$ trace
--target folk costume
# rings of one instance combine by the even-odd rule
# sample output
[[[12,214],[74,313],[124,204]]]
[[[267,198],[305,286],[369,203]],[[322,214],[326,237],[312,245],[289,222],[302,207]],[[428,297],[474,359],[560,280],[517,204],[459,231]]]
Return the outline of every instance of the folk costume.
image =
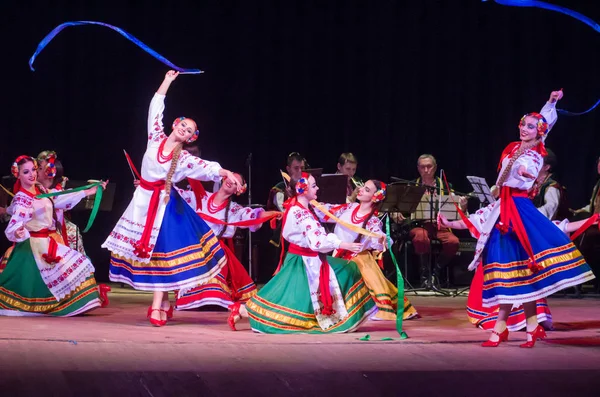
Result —
[[[7,260],[6,268],[0,275],[0,315],[13,316],[33,316],[37,315],[60,316],[72,316],[86,312],[102,305],[94,275],[94,267],[87,257],[66,246],[61,234],[56,230],[57,224],[54,217],[54,209],[69,210],[85,197],[85,192],[77,192],[53,198],[36,199],[36,195],[43,193],[36,188],[36,194],[19,187],[11,204],[13,214],[5,231],[7,238],[15,244]],[[20,238],[15,234],[24,226],[25,234]]]
[[[360,235],[356,232],[348,229],[340,224],[336,224],[334,233],[341,241],[350,242],[359,242],[363,244],[364,250],[357,254],[342,250],[336,250],[334,254],[335,257],[353,261],[357,265],[370,294],[378,310],[372,319],[376,320],[396,320],[398,289],[384,276],[380,265],[381,259],[379,259],[384,249],[383,244],[376,238]],[[338,206],[330,206],[326,205],[331,213],[341,220],[359,227],[363,226],[365,219],[370,215],[358,216],[359,203],[354,203]],[[371,232],[383,234],[381,220],[373,214],[367,221],[365,229]],[[419,316],[417,312],[406,297],[404,297],[404,320]],[[320,216],[320,211],[315,211]]]
[[[172,161],[173,153],[164,156],[163,150],[167,137],[164,132],[162,120],[163,116],[165,95],[156,93],[150,104],[148,122],[148,139],[147,148],[142,161],[140,185],[135,190],[132,201],[105,242],[102,247],[111,250],[110,271],[110,281],[125,283],[138,290],[157,291],[188,290],[207,282],[218,274],[225,262],[225,254],[212,230],[181,197],[174,187],[169,192],[165,192],[165,183]],[[218,163],[203,160],[182,150],[172,177],[172,182],[176,183],[185,178],[218,181],[221,168]],[[167,195],[169,200],[165,203]]]
[[[341,241],[335,234],[327,234],[313,211],[292,198],[288,203],[282,222],[282,236],[289,244],[289,249],[278,273],[253,297],[249,300],[246,306],[251,326],[254,331],[264,333],[336,333],[353,332],[377,310],[355,262],[333,257],[324,254],[340,247]],[[303,176],[295,187],[298,194],[302,194],[308,188],[308,176]]]
[[[198,214],[205,220],[219,240],[219,244],[225,253],[225,263],[218,274],[206,283],[178,296],[177,303],[177,309],[182,310],[195,308],[207,305],[217,305],[226,308],[238,301],[245,302],[256,294],[256,286],[234,253],[233,237],[238,227],[249,228],[250,232],[254,232],[260,228],[263,223],[256,222],[264,211],[262,208],[245,208],[229,199],[217,207],[214,203],[215,193],[204,194],[199,196],[197,192],[181,191],[182,196],[188,204],[197,210]],[[235,226],[226,224],[244,222],[252,224],[247,226]]]
[[[555,123],[557,116],[554,103],[546,103],[540,114],[532,114],[539,119],[538,130],[541,137],[534,146],[524,147],[525,142],[514,142],[508,145],[503,152],[499,166],[499,176],[496,184],[500,187],[500,198],[495,202],[471,215],[467,226],[478,239],[474,258],[468,269],[474,270],[483,263],[482,306],[487,308],[500,304],[512,304],[516,306],[546,297],[562,289],[580,284],[594,278],[589,266],[569,238],[539,211],[528,198],[528,190],[532,187],[534,180],[518,174],[520,167],[525,167],[526,172],[536,177],[541,169],[545,153],[544,140],[550,127]]]

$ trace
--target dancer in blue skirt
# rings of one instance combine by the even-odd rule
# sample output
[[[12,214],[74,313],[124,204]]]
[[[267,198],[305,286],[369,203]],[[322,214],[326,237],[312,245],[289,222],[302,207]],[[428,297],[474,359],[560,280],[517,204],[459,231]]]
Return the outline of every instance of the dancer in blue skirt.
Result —
[[[499,306],[498,317],[490,339],[483,343],[483,347],[495,347],[508,339],[507,318],[513,306],[523,305],[527,321],[527,342],[519,346],[526,348],[534,347],[536,340],[546,337],[545,329],[537,323],[536,300],[546,297],[562,289],[583,283],[595,277],[581,254],[565,234],[541,213],[528,198],[528,191],[532,186],[543,164],[543,157],[546,153],[544,143],[549,130],[557,120],[555,105],[562,97],[562,91],[554,91],[540,113],[527,113],[519,122],[520,140],[509,144],[503,152],[499,166],[500,173],[496,184],[500,189],[500,197],[496,202],[470,216],[469,220],[450,222],[440,215],[440,226],[454,228],[468,228],[478,239],[474,259],[468,269],[475,270],[483,261],[483,307]]]
[[[172,185],[186,178],[216,182],[225,177],[232,181],[238,181],[232,173],[222,168],[218,163],[203,160],[182,149],[183,144],[195,141],[199,134],[195,120],[183,116],[174,120],[170,136],[165,135],[162,122],[165,96],[171,84],[180,72],[169,71],[150,103],[147,148],[142,161],[140,182],[128,207],[103,245],[111,251],[110,274],[111,281],[126,283],[136,289],[154,292],[153,301],[147,312],[152,325],[163,326],[172,315],[172,307],[168,300],[168,291],[180,290],[184,292],[207,282],[218,274],[225,262],[225,255],[211,229],[180,196]]]

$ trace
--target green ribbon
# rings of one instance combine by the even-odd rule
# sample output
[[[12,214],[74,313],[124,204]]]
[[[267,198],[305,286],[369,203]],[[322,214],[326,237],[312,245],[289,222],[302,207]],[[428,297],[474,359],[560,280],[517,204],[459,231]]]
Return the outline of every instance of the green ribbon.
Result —
[[[100,185],[103,182],[96,182],[88,185],[67,190],[54,192],[43,194],[36,196],[37,199],[48,198],[54,197],[62,195],[69,194],[89,189],[97,186],[101,187],[97,190],[95,194],[94,204],[86,227],[83,232],[84,233],[88,232],[92,225],[99,209],[100,203],[102,199],[103,189]]]
[[[389,252],[392,260],[396,268],[397,276],[397,312],[396,327],[397,331],[400,336],[400,339],[407,339],[408,335],[403,330],[404,301],[404,280],[397,261],[392,249],[393,240],[391,239],[390,232],[390,225],[389,214],[386,217],[386,235],[389,247]]]

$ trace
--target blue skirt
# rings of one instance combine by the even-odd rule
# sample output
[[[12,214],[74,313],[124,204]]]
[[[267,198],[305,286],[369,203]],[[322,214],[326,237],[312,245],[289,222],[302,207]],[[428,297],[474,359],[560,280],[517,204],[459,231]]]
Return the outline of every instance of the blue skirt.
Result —
[[[205,283],[217,275],[226,262],[225,254],[216,237],[210,228],[181,197],[174,188],[170,195],[170,199],[167,205],[154,249],[149,264],[115,255],[111,255],[110,272],[110,281],[123,282],[138,290],[159,291],[188,290]]]
[[[594,278],[592,271],[579,251],[565,234],[542,214],[527,197],[513,197],[515,203],[531,245],[535,260],[540,270],[534,273],[528,268],[529,256],[512,230],[505,234],[494,228],[487,243],[484,258],[483,307],[489,307],[499,304],[520,304],[546,297],[560,290],[583,283]]]

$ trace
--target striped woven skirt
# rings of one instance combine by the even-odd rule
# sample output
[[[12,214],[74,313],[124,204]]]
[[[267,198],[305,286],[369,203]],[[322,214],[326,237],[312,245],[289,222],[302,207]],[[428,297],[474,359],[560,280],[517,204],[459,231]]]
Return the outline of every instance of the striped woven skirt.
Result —
[[[354,332],[377,309],[355,263],[339,258],[327,257],[327,261],[335,274],[348,316],[342,319],[334,325],[326,329],[321,328],[316,317],[309,287],[309,283],[302,256],[288,253],[281,269],[256,295],[249,300],[246,306],[249,316],[252,329],[257,332],[266,333],[309,333],[313,334]]]
[[[179,290],[184,292],[207,282],[217,275],[225,263],[225,254],[216,237],[210,228],[181,197],[173,188],[168,202],[151,259],[147,263],[124,257],[112,253],[110,263],[110,281],[126,283],[136,289],[150,291],[168,291]]]
[[[512,229],[503,235],[497,228],[493,229],[486,247],[483,270],[483,280],[482,303],[483,307],[490,307],[500,304],[509,304],[518,305],[544,298],[563,289],[583,283],[594,278],[592,271],[579,251],[566,235],[540,212],[527,197],[513,197],[514,201],[529,239],[536,263],[539,270],[534,272],[529,268],[530,260],[528,255]]]

